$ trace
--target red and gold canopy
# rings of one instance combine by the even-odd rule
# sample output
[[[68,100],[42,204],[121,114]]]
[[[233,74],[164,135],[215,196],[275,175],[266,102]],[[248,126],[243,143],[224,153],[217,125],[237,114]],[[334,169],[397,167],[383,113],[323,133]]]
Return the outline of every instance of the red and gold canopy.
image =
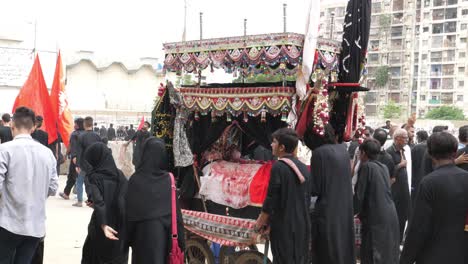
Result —
[[[209,66],[213,68],[223,68],[228,72],[232,72],[238,70],[242,70],[248,73],[262,73],[267,70],[271,74],[295,74],[297,66],[301,64],[304,39],[304,35],[293,33],[279,33],[275,34],[267,34],[202,40],[170,43],[164,44],[165,56],[164,69],[170,71],[181,71],[192,72],[205,69]],[[338,57],[340,46],[338,42],[323,39],[319,39],[317,47],[319,58],[318,62],[324,64],[323,67],[335,67],[338,63]]]
[[[211,112],[219,116],[228,113],[237,116],[242,113],[246,113],[252,116],[255,116],[264,111],[274,115],[284,112],[289,112],[292,104],[292,98],[295,94],[295,87],[230,87],[228,88],[181,88],[180,91],[185,108],[190,111],[199,112],[203,114]]]

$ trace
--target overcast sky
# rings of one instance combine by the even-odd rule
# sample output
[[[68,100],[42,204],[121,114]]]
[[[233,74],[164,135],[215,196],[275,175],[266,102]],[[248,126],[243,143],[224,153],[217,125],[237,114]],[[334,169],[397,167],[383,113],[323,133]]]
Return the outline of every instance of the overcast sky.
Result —
[[[126,57],[161,56],[162,42],[180,41],[182,36],[184,12],[184,0],[134,0],[130,1],[110,0],[83,0],[77,1],[55,0],[11,0],[2,2],[0,13],[0,37],[7,35],[19,35],[33,40],[34,32],[33,21],[37,21],[37,48],[44,50],[55,50],[57,46],[66,51],[79,50],[91,50],[101,54]],[[282,32],[282,3],[288,3],[288,31],[304,33],[306,9],[309,0],[187,0],[187,39],[199,39],[199,12],[204,12],[204,38],[232,36],[243,34],[243,19],[248,18],[248,34]],[[338,2],[344,2],[348,0],[322,0],[323,3]]]

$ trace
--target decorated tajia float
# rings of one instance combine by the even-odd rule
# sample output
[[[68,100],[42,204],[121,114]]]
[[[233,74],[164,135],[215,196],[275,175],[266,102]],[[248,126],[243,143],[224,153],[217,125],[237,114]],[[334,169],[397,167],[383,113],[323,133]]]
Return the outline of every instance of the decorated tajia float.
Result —
[[[304,138],[306,132],[324,135],[324,125],[330,123],[336,131],[339,141],[348,141],[355,132],[359,133],[365,126],[363,96],[366,89],[360,85],[365,77],[365,46],[359,43],[367,43],[365,37],[347,32],[351,30],[346,27],[343,43],[319,38],[311,47],[304,44],[304,35],[291,33],[269,34],[178,42],[164,44],[165,55],[164,70],[181,75],[191,73],[196,75],[221,69],[239,79],[238,83],[212,83],[204,85],[197,85],[176,87],[170,82],[160,87],[158,100],[152,116],[152,130],[155,136],[163,139],[172,156],[171,169],[178,177],[179,199],[184,208],[183,213],[187,239],[186,263],[215,263],[215,258],[210,248],[214,243],[221,244],[219,263],[263,263],[263,254],[257,251],[257,245],[266,242],[253,229],[267,192],[270,169],[274,161],[271,152],[271,134],[280,128],[289,126],[295,128],[300,136]],[[267,83],[245,83],[246,79],[257,74],[265,74],[278,77],[279,82]],[[305,71],[306,64],[310,65],[309,72]]]

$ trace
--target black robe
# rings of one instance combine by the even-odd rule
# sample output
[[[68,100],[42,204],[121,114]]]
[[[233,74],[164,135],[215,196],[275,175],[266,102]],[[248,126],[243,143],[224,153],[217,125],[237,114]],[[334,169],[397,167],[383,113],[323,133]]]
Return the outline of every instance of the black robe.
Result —
[[[354,205],[354,211],[359,217],[361,221],[361,235],[362,239],[361,250],[361,264],[398,264],[400,239],[399,234],[399,224],[397,215],[391,193],[390,180],[387,167],[378,161],[370,161],[360,165],[357,183],[355,184]]]
[[[311,163],[311,192],[312,196],[317,196],[317,200],[312,217],[311,225],[312,229],[313,261],[314,264],[350,264],[355,263],[354,247],[355,247],[352,188],[351,175],[351,168],[349,160],[349,156],[344,146],[336,144],[332,145],[328,144],[320,147],[313,151]]]
[[[464,231],[465,225],[465,218],[468,212],[468,173],[452,164],[436,168],[434,172],[428,175],[421,181],[416,200],[416,205],[408,231],[400,261],[400,264],[437,264],[445,263],[456,264],[464,264],[468,263],[468,232]]]
[[[412,192],[411,192],[413,204],[414,205],[415,198],[418,190],[419,185],[422,179],[427,175],[433,171],[432,164],[432,160],[430,156],[427,151],[427,143],[422,143],[415,146],[411,149],[412,161]]]
[[[400,241],[403,239],[406,223],[409,217],[411,201],[409,188],[408,181],[407,168],[398,168],[398,164],[402,161],[402,158],[400,152],[396,150],[395,146],[393,144],[387,151],[392,157],[395,164],[395,171],[394,169],[395,177],[395,183],[391,186],[393,201],[394,201],[398,216],[400,229]]]
[[[286,163],[279,161],[274,164],[271,170],[271,175],[267,195],[263,205],[262,211],[270,215],[270,224],[271,230],[270,235],[271,245],[274,263],[283,264],[295,263],[296,264],[304,264],[308,263],[308,251],[310,231],[310,222],[308,210],[308,206],[310,198],[307,194],[309,175],[307,167],[295,157],[291,156],[283,157],[292,160],[307,181],[301,184],[296,174]]]
[[[382,150],[379,154],[377,158],[377,162],[378,161],[387,167],[387,169],[389,173],[389,177],[390,179],[394,177],[394,174],[395,164],[391,155],[389,154],[384,150]]]
[[[165,263],[171,247],[171,188],[170,177],[166,167],[169,166],[168,157],[164,142],[151,136],[143,143],[141,161],[129,181],[128,190],[126,198],[126,206],[128,229],[128,240],[129,244],[132,248],[132,263],[143,264]],[[179,246],[183,249],[185,247],[184,234],[184,230],[180,208],[177,203],[177,220],[178,238]]]
[[[127,263],[128,255],[128,249],[125,244],[126,233],[125,216],[125,201],[124,199],[127,188],[127,180],[123,174],[118,170],[112,157],[111,150],[106,147],[103,143],[95,143],[86,150],[84,157],[91,169],[87,174],[89,186],[89,195],[88,199],[93,203],[93,212],[88,227],[88,234],[83,247],[82,264],[100,264],[109,263],[114,264]],[[106,238],[101,227],[103,225],[109,226],[118,232],[117,236],[120,240],[114,241]]]

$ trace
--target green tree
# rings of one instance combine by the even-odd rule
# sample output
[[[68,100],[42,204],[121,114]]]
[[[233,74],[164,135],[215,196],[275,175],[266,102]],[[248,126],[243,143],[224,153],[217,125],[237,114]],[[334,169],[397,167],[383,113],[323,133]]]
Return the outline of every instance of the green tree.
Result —
[[[427,113],[425,117],[429,119],[444,120],[464,120],[465,118],[463,111],[463,110],[457,107],[453,106],[441,106],[431,110]]]
[[[390,27],[391,23],[391,16],[387,14],[383,14],[379,16],[379,26],[384,29],[388,29]]]
[[[374,75],[375,79],[375,83],[376,87],[385,87],[389,80],[389,67],[385,65],[386,66],[381,66],[378,68],[377,69]]]
[[[402,111],[402,107],[398,105],[394,102],[390,100],[382,109],[383,117],[386,119],[399,118],[401,115]]]

